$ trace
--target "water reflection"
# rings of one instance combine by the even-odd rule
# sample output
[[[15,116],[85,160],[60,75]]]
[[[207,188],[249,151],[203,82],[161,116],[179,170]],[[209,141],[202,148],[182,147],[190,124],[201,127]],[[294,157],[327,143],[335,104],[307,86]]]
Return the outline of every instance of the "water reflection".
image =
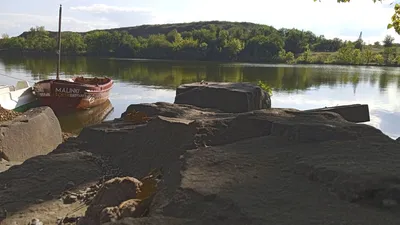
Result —
[[[273,88],[274,94],[272,101],[273,107],[285,107],[303,109],[307,109],[355,103],[369,104],[371,115],[371,124],[381,129],[392,137],[400,136],[400,129],[394,121],[400,121],[400,102],[398,98],[400,94],[400,68],[365,67],[349,66],[278,65],[201,62],[187,62],[143,60],[98,59],[78,57],[63,59],[61,69],[67,78],[74,75],[107,76],[112,77],[116,82],[111,94],[110,99],[115,109],[107,118],[119,117],[129,104],[135,103],[160,101],[173,102],[175,94],[174,89],[181,84],[203,80],[212,81],[235,82],[255,82],[261,80]],[[15,76],[25,77],[27,73],[35,80],[53,77],[56,69],[56,60],[47,58],[38,59],[24,58],[2,58],[0,62],[0,74],[5,73]]]
[[[122,81],[135,83],[143,85],[154,85],[166,88],[174,88],[183,83],[193,82],[202,80],[215,81],[224,81],[237,82],[241,81],[250,82],[261,80],[267,83],[277,91],[290,92],[323,86],[334,87],[351,84],[355,93],[357,88],[358,84],[367,82],[372,85],[378,82],[380,91],[385,91],[389,84],[393,83],[400,87],[400,80],[398,75],[400,70],[396,68],[386,68],[339,66],[299,66],[277,65],[227,64],[222,64],[207,62],[184,62],[144,60],[93,59],[89,59],[82,57],[63,59],[61,69],[65,74],[72,75],[79,75],[84,74],[101,76],[106,75]],[[41,79],[45,79],[54,74],[55,70],[56,60],[49,58],[42,58],[38,59],[26,58],[2,58],[0,61],[4,65],[4,69],[7,73],[13,70],[21,70],[29,71],[36,80]]]
[[[109,100],[104,103],[100,105],[90,109],[79,111],[72,112],[68,112],[64,111],[56,112],[56,114],[60,122],[62,130],[69,133],[79,134],[83,127],[100,123],[112,112],[113,106]]]

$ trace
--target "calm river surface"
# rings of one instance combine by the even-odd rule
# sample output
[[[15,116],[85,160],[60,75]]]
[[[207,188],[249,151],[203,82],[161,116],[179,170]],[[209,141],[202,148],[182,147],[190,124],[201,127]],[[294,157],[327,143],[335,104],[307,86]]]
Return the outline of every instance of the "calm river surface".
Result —
[[[110,97],[110,101],[114,109],[105,119],[111,119],[119,117],[129,104],[138,103],[150,103],[160,101],[173,103],[175,95],[175,88],[181,84],[199,81],[254,82],[261,80],[273,87],[272,106],[277,107],[303,109],[308,109],[347,104],[361,103],[369,105],[372,120],[368,124],[375,126],[391,137],[396,138],[400,136],[400,68],[317,65],[275,65],[232,63],[192,62],[116,59],[97,59],[83,58],[63,59],[61,68],[63,77],[70,77],[78,75],[93,76],[108,76],[114,78],[115,84]],[[14,77],[34,82],[42,79],[55,77],[56,61],[51,59],[25,58],[0,58],[0,84],[16,84]],[[65,124],[70,122],[64,122],[63,129],[67,129]]]

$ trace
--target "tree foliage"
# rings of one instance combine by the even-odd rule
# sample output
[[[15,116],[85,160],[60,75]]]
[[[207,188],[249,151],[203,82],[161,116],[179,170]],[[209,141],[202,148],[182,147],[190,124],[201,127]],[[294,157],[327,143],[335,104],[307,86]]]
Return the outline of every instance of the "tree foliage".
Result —
[[[282,28],[278,30],[270,26],[245,23],[213,22],[205,22],[201,23],[191,23],[183,25],[170,25],[168,30],[164,25],[144,26],[141,31],[137,28],[106,30],[98,30],[85,33],[62,32],[62,55],[81,55],[111,57],[145,58],[156,59],[205,60],[234,61],[284,63],[314,63],[321,64],[325,63],[367,65],[374,64],[398,65],[400,58],[397,54],[397,44],[393,42],[393,38],[389,36],[382,40],[383,46],[378,43],[368,46],[360,37],[356,42],[344,41],[338,38],[328,39],[322,35],[318,36],[309,31]],[[14,51],[27,51],[52,53],[56,51],[56,34],[47,31],[42,27],[35,27],[17,37],[9,37],[5,34],[0,41],[0,49]],[[132,30],[143,35],[139,36],[132,35]]]
[[[394,43],[395,38],[389,35],[386,35],[383,41],[384,48],[385,47],[392,47],[393,45],[393,41]]]
[[[259,62],[275,62],[281,60],[279,53],[283,50],[289,57],[301,54],[307,49],[328,52],[335,52],[340,48],[343,42],[339,39],[327,39],[322,36],[317,37],[313,32],[294,29],[284,29],[278,30],[271,26],[240,23],[227,23],[210,22],[202,24],[193,23],[192,29],[182,26],[173,26],[169,29],[164,29],[162,24],[157,31],[156,26],[146,27],[142,31],[143,36],[135,36],[131,34],[131,30],[97,30],[86,33],[62,32],[62,54],[72,55],[81,54],[100,56],[133,57],[176,59],[221,60],[235,60]],[[56,35],[46,31],[44,27],[36,27],[18,37],[11,37],[5,36],[0,43],[0,48],[15,49],[44,52],[56,52]],[[186,30],[181,32],[178,30]]]

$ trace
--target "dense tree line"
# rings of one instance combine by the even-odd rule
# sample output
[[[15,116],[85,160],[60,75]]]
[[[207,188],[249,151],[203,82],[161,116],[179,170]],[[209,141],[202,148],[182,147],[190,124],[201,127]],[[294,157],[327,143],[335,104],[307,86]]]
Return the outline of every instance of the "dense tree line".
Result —
[[[383,46],[376,42],[374,46],[366,46],[360,38],[355,42],[343,41],[337,38],[328,39],[323,36],[318,36],[311,32],[294,29],[276,29],[270,26],[253,24],[220,22],[204,22],[200,24],[194,22],[191,28],[189,24],[182,25],[176,24],[168,29],[163,25],[159,25],[160,29],[156,30],[157,26],[142,26],[133,30],[126,29],[104,30],[98,30],[85,33],[62,32],[62,55],[80,55],[116,57],[163,59],[204,60],[262,62],[301,63],[369,64],[400,64],[400,58],[397,54],[397,47],[393,42],[393,38],[389,36],[383,40]],[[36,27],[18,37],[9,37],[5,34],[0,41],[0,49],[13,51],[56,52],[56,37],[53,32],[46,31],[44,27]],[[142,36],[135,36],[131,33],[142,34]],[[380,52],[375,49],[385,49]]]

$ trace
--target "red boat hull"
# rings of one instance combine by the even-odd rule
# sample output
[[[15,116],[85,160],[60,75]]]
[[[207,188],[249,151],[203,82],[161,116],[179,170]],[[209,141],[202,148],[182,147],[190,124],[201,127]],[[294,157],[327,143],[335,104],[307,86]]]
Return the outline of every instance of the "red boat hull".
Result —
[[[70,109],[88,109],[105,103],[109,98],[109,93],[113,85],[113,81],[108,78],[87,78],[79,77],[72,80],[73,81],[59,80],[44,80],[35,84],[33,88],[34,94],[38,97],[39,101],[42,106],[48,106],[55,110]]]

